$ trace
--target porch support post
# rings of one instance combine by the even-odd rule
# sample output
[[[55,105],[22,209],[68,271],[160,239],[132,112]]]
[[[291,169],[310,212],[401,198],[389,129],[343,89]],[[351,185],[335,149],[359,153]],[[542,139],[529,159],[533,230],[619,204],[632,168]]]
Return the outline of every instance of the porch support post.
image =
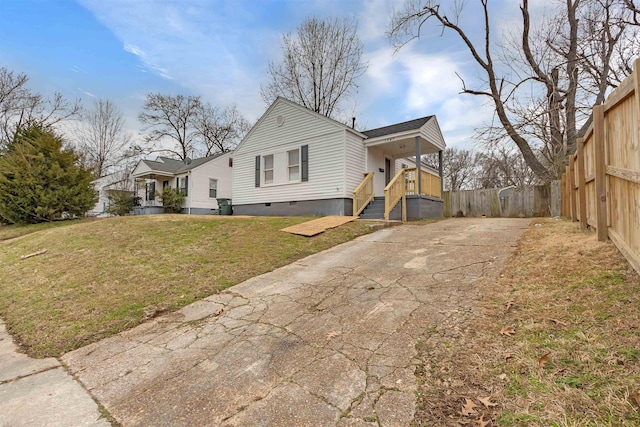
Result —
[[[439,173],[441,184],[441,198],[444,198],[444,189],[443,168],[443,150],[439,150],[438,154],[439,168]]]
[[[422,192],[421,183],[421,156],[420,137],[416,135],[415,139],[416,161],[416,177],[417,197],[418,195],[417,202],[417,210],[418,218],[416,219],[421,219],[421,196]]]
[[[421,160],[420,137],[415,137],[416,160],[417,176],[416,175],[417,187],[417,195],[421,195]]]

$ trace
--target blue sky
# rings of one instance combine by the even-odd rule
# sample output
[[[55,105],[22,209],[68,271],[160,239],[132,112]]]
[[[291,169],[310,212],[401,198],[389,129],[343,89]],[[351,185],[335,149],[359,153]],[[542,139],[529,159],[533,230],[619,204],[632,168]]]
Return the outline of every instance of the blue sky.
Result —
[[[352,108],[361,127],[373,128],[436,113],[448,146],[471,148],[474,127],[491,119],[491,108],[483,105],[484,99],[460,94],[461,84],[455,73],[462,74],[470,85],[478,81],[479,71],[462,45],[452,36],[441,37],[439,29],[432,26],[425,37],[409,44],[396,55],[386,34],[392,9],[402,6],[402,0],[42,0],[0,0],[0,66],[30,75],[29,87],[46,95],[58,92],[71,99],[80,98],[88,106],[95,99],[110,99],[124,112],[130,133],[138,134],[141,127],[137,119],[147,92],[199,95],[216,106],[235,103],[246,118],[254,122],[267,108],[260,96],[260,84],[266,82],[268,62],[280,60],[282,33],[293,31],[308,15],[356,17],[369,68],[362,79]],[[513,0],[490,1],[496,20],[496,36],[518,16],[517,2]],[[466,24],[481,23],[475,0],[470,0],[465,11]]]

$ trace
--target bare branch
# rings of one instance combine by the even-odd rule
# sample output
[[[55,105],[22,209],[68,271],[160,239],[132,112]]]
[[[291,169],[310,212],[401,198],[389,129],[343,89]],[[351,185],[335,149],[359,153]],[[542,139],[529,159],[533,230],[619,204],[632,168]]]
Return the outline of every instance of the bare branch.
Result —
[[[362,63],[363,46],[357,35],[356,21],[352,19],[326,19],[308,18],[299,26],[295,35],[287,34],[283,35],[283,62],[278,64],[270,63],[269,68],[270,81],[261,86],[261,94],[264,101],[269,105],[280,95],[328,117],[335,117],[341,108],[341,103],[350,97],[357,86],[356,81],[366,71],[367,65]]]

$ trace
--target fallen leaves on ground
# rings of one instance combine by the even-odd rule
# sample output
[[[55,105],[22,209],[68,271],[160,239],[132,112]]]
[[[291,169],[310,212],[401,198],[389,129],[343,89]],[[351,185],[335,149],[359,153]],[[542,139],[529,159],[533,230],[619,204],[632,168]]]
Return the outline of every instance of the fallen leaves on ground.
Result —
[[[540,367],[544,367],[546,364],[548,360],[550,353],[546,353],[538,359],[538,363]]]
[[[498,404],[490,401],[491,397],[492,396],[487,396],[489,397],[479,398],[477,399],[488,409],[491,407],[497,406]]]
[[[515,333],[515,328],[511,326],[506,326],[502,328],[499,333],[502,335],[504,335],[510,337],[514,335]]]
[[[490,420],[485,421],[484,418],[484,414],[482,414],[480,418],[476,421],[476,424],[480,427],[485,427],[490,424]]]
[[[568,326],[568,323],[558,320],[559,319],[550,318],[549,320],[556,324],[559,324],[563,326]]]
[[[476,408],[478,405],[475,404],[471,399],[465,398],[465,403],[462,408],[461,413],[462,415],[469,416],[477,413],[474,408]]]

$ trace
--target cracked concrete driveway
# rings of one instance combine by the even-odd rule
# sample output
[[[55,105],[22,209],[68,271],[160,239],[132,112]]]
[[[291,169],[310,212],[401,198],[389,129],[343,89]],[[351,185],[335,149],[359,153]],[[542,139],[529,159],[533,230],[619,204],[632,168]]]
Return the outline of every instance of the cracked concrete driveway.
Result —
[[[464,317],[475,309],[483,287],[494,280],[530,220],[511,219],[454,219],[421,226],[407,225],[381,230],[242,283],[171,314],[152,320],[131,330],[64,355],[63,362],[122,425],[312,426],[406,426],[412,421],[415,409],[415,343],[433,326],[456,316],[460,328],[464,328]]]

